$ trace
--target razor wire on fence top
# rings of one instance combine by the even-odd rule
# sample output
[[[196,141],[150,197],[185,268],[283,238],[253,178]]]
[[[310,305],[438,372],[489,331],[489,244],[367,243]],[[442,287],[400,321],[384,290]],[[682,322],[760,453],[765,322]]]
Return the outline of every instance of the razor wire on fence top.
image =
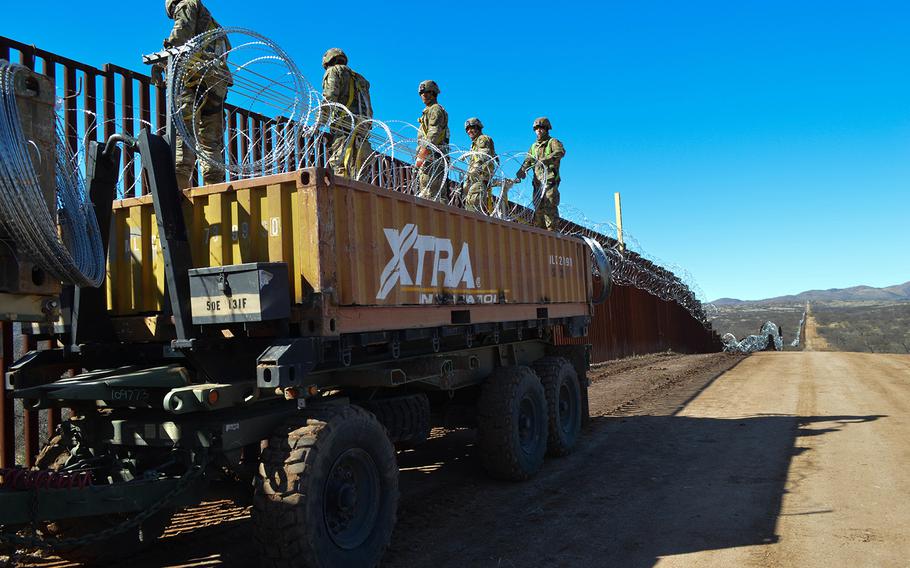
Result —
[[[226,28],[207,32],[191,40],[174,60],[168,82],[172,93],[192,92],[187,101],[175,95],[165,110],[185,144],[196,153],[197,159],[224,171],[226,180],[242,179],[293,171],[300,168],[326,165],[332,136],[343,135],[345,146],[362,135],[370,150],[349,177],[390,190],[415,195],[418,191],[418,170],[413,164],[423,145],[439,158],[433,174],[443,179],[437,200],[462,207],[471,163],[477,161],[490,174],[485,177],[490,197],[481,204],[479,213],[509,221],[530,224],[540,198],[529,175],[520,181],[512,176],[529,158],[528,152],[503,152],[493,156],[450,145],[442,149],[418,140],[418,127],[408,122],[355,116],[344,106],[326,100],[303,76],[291,57],[271,40],[255,32],[240,28]],[[700,291],[688,272],[646,254],[636,239],[624,230],[624,243],[619,243],[615,224],[590,220],[582,210],[565,203],[560,205],[559,233],[596,240],[609,262],[612,283],[641,289],[666,301],[680,305],[705,325],[708,320]],[[166,132],[161,117],[144,116],[122,96],[102,113],[76,105],[68,111],[82,115],[82,120],[70,120],[72,132],[62,133],[78,142],[71,150],[72,162],[84,162],[84,150],[97,132],[131,132],[142,127],[161,135]],[[195,116],[206,97],[220,90],[225,91],[229,111],[224,154],[210,152],[200,142],[202,125],[197,120],[184,120],[184,115]],[[123,155],[117,194],[119,198],[141,194],[140,154],[127,150]],[[539,163],[534,157],[529,159],[533,170]]]

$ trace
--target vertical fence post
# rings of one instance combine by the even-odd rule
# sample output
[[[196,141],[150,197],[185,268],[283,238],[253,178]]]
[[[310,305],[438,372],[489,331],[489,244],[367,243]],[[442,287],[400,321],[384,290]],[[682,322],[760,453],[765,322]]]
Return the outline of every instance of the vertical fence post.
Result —
[[[97,141],[98,133],[98,124],[97,91],[96,80],[97,76],[94,72],[84,71],[84,94],[83,103],[85,111],[83,119],[85,138],[88,141]]]
[[[76,69],[67,65],[65,68],[64,81],[65,100],[64,104],[65,110],[64,119],[65,131],[65,137],[68,149],[73,154],[77,154],[79,141],[77,114],[77,102],[78,90]]]
[[[12,394],[6,390],[6,373],[13,359],[13,324],[9,322],[0,322],[0,372],[3,376],[0,380],[0,468],[14,466],[16,453],[15,448],[15,418]]]
[[[144,128],[154,135],[154,130],[151,122],[152,118],[151,105],[151,84],[140,79],[139,87],[140,123],[138,127],[140,131]],[[140,177],[140,188],[139,195],[144,195],[150,192],[144,175]]]
[[[125,75],[121,75],[121,112],[123,133],[133,138],[134,132],[133,79]],[[134,152],[131,148],[126,147],[123,154],[124,172],[122,176],[123,180],[124,194],[127,198],[136,196],[135,177]]]
[[[241,142],[239,139],[242,135],[240,114],[235,110],[231,110],[228,115],[226,123],[229,129],[228,134],[228,148],[227,157],[229,165],[237,165],[240,163],[238,153],[238,148]],[[228,171],[226,177],[225,181],[232,181],[235,176]]]

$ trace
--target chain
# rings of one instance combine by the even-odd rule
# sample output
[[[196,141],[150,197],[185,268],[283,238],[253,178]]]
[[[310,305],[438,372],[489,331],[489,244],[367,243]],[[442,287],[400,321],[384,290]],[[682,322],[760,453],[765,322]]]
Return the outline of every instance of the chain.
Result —
[[[180,478],[174,488],[145,510],[113,527],[91,534],[80,537],[67,538],[41,537],[36,534],[31,536],[23,536],[0,533],[0,545],[12,545],[17,547],[36,548],[49,550],[80,547],[102,541],[135,528],[162,509],[188,488],[190,484],[204,473],[208,460],[204,459],[202,464],[193,467]],[[33,519],[37,519],[38,507],[37,491],[33,489],[33,497],[31,501],[31,511]]]

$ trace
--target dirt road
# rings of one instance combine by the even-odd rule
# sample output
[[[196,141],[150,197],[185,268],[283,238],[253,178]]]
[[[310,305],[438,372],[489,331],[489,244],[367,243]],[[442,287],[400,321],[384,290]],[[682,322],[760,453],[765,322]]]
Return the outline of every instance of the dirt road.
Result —
[[[807,307],[805,325],[805,351],[827,351],[830,347],[825,339],[819,334],[817,321],[812,312],[811,303],[807,303]]]
[[[534,481],[518,484],[491,481],[479,470],[471,431],[454,431],[435,437],[418,450],[401,454],[401,496],[399,523],[383,566],[479,566],[502,567],[551,566],[719,566],[907,566],[910,558],[910,462],[910,357],[826,352],[770,352],[742,359],[722,354],[691,356],[655,355],[611,363],[592,372],[592,421],[575,455],[548,461]],[[222,499],[179,516],[154,552],[129,562],[131,566],[248,566],[256,564],[248,508]],[[38,565],[61,566],[46,559]]]

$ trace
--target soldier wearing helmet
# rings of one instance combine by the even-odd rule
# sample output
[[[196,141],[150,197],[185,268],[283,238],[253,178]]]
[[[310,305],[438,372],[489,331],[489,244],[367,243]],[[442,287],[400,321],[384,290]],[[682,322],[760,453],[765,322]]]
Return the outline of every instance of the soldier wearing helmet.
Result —
[[[198,54],[199,63],[190,67],[183,80],[183,93],[176,93],[187,130],[195,135],[197,146],[207,157],[215,161],[224,162],[224,104],[229,86],[233,84],[231,75],[227,67],[226,54],[231,50],[227,38],[218,38]],[[198,35],[221,28],[200,0],[165,0],[166,14],[175,22],[170,35],[163,43],[165,47],[179,47]],[[195,154],[178,135],[175,150],[175,165],[178,187],[184,189],[189,187],[195,167]],[[206,160],[201,160],[202,182],[206,185],[224,182],[224,170]]]
[[[420,83],[418,92],[425,106],[419,121],[418,138],[418,148],[415,165],[418,170],[418,196],[439,201],[447,201],[444,189],[446,181],[446,172],[444,155],[448,152],[449,136],[447,111],[436,101],[440,90],[437,84],[431,80],[427,80]]]
[[[560,163],[565,154],[565,148],[561,142],[550,136],[551,124],[548,118],[540,117],[534,121],[533,126],[537,139],[531,146],[527,156],[517,173],[518,180],[524,179],[527,170],[533,169],[533,184],[536,207],[532,223],[538,227],[554,230],[559,216],[558,207],[560,200],[560,196],[558,188],[560,181]]]
[[[369,141],[369,121],[373,115],[369,91],[370,86],[368,81],[349,67],[347,55],[339,48],[328,49],[321,60],[325,71],[323,79],[323,97],[332,105],[326,105],[321,108],[317,120],[317,125],[327,125],[329,129],[328,163],[336,175],[354,178],[360,174],[365,161],[373,154]],[[350,113],[339,107],[344,106]]]
[[[465,121],[465,130],[472,141],[469,163],[469,168],[465,178],[464,187],[466,195],[465,200],[465,208],[470,211],[483,212],[492,210],[490,184],[496,165],[496,156],[494,143],[491,137],[483,133],[483,125],[479,118],[473,117]]]

